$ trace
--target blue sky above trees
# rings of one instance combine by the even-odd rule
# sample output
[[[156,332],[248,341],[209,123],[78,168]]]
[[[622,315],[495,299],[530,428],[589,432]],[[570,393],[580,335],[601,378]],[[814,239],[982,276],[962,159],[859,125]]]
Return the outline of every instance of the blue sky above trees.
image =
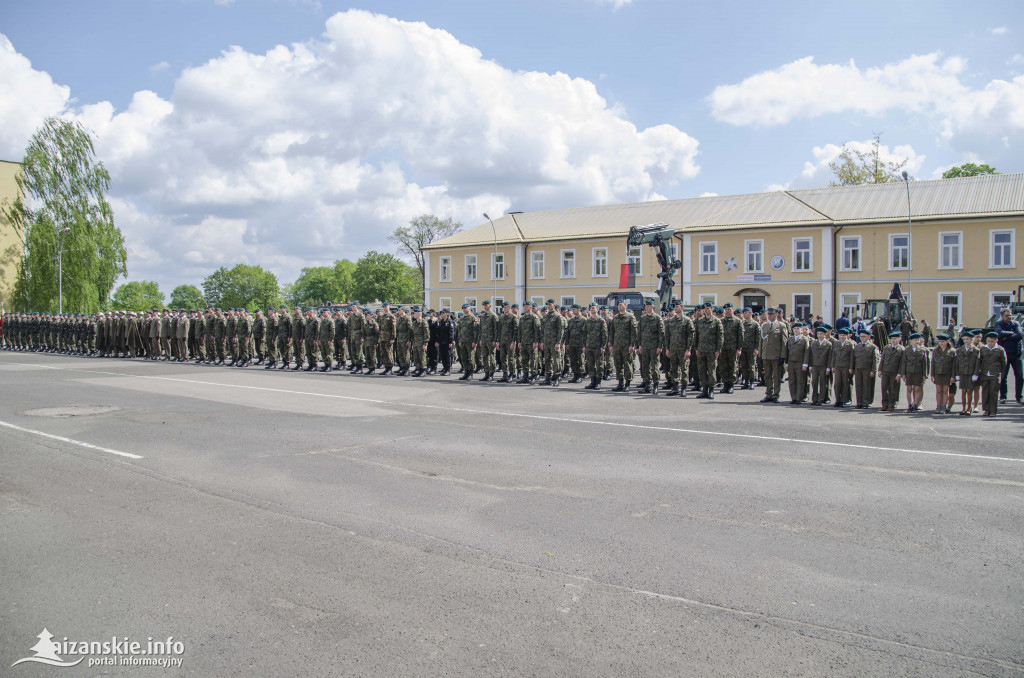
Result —
[[[157,280],[166,291],[182,283],[198,284],[215,268],[245,262],[273,270],[282,282],[294,280],[302,268],[394,249],[386,235],[420,214],[431,213],[476,225],[488,213],[828,185],[828,166],[845,142],[866,144],[879,132],[886,155],[902,160],[917,178],[933,178],[961,162],[989,163],[1004,172],[1020,171],[1024,136],[1024,5],[1018,2],[696,3],[648,0],[527,0],[425,3],[394,0],[351,5],[299,0],[125,0],[106,2],[3,3],[0,20],[0,159],[20,159],[29,136],[46,115],[73,116],[95,132],[98,153],[112,173],[111,202],[129,249],[129,278]]]

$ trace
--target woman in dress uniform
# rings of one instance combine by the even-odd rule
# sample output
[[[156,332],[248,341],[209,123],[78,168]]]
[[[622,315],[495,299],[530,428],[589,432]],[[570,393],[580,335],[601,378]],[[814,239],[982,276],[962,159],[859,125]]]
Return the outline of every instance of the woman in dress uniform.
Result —
[[[937,334],[938,344],[931,352],[931,380],[936,389],[936,414],[948,414],[951,409],[955,394],[956,352],[950,345],[948,333]]]
[[[982,404],[983,416],[996,416],[999,391],[998,393],[999,383],[1007,363],[1007,358],[1004,348],[997,343],[998,333],[989,331],[985,336],[986,344],[980,348],[979,363],[979,374],[982,393]]]
[[[899,373],[901,377],[907,384],[908,398],[908,412],[915,412],[919,410],[920,404],[923,399],[923,382],[929,376],[930,358],[928,351],[923,346],[923,336],[915,331],[908,336],[910,345],[904,352]]]
[[[962,410],[959,416],[970,416],[977,407],[978,403],[978,361],[981,353],[975,342],[975,333],[969,330],[961,334],[962,344],[956,349],[956,379],[959,384],[961,391]]]

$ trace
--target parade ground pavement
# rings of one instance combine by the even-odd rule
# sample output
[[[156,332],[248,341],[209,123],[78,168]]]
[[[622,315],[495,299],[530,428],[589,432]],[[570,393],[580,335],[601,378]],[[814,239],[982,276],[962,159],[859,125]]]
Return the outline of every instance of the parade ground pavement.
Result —
[[[453,377],[410,378],[318,373],[2,352],[0,361],[0,675],[11,676],[187,675],[207,676],[1024,676],[1024,408],[1010,402],[996,418],[935,416],[931,384],[921,413],[868,411],[759,403],[763,389],[699,400],[584,390],[583,384],[548,387],[459,381]],[[95,661],[124,661],[123,647],[83,654],[60,641],[106,641],[174,638],[181,666],[158,668]],[[55,669],[43,629],[57,642],[59,661],[78,665]]]

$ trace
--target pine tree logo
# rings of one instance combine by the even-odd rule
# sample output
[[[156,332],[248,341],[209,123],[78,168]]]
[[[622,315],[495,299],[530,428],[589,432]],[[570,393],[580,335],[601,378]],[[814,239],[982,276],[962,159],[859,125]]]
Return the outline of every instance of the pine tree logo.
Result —
[[[32,662],[41,663],[54,666],[66,667],[75,666],[85,658],[81,656],[76,662],[64,662],[57,653],[58,645],[52,641],[53,636],[45,627],[37,637],[38,641],[30,650],[34,652],[35,656],[23,658],[15,662],[12,667],[25,662]]]

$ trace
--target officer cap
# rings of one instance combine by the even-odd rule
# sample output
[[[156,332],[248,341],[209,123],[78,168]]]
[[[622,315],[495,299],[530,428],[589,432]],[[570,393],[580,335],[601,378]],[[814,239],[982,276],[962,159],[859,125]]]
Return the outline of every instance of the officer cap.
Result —
[[[724,304],[722,308],[725,309],[729,308],[733,308],[733,304],[730,302],[728,302]]]
[[[939,340],[949,341],[949,335],[945,333],[940,333],[935,337]]]
[[[998,334],[993,331],[991,331],[985,334],[985,338],[998,338]]]
[[[919,339],[923,338],[923,335],[919,333],[916,332],[909,335],[910,340],[911,339]]]
[[[892,331],[894,332],[890,332],[889,337],[892,338],[897,337],[895,338],[901,337],[901,333],[898,331]]]
[[[842,327],[844,328],[840,328],[837,332],[839,334],[844,334],[848,335],[852,333],[849,327]]]

